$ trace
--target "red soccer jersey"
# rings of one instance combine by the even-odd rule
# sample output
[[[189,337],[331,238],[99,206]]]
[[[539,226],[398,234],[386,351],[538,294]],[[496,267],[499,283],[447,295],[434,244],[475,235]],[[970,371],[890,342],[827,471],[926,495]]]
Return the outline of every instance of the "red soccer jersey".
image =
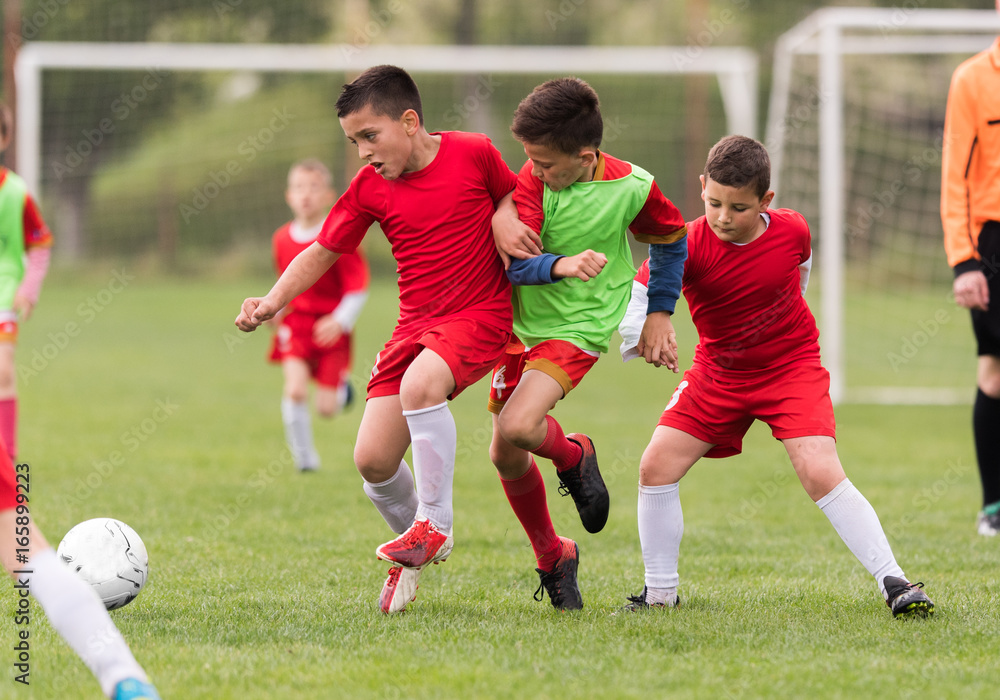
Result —
[[[51,233],[41,216],[37,206],[32,197],[28,193],[25,197],[23,216],[24,249],[40,246],[51,246],[53,241]],[[0,187],[2,187],[7,176],[8,170],[0,166]]]
[[[317,315],[330,313],[336,309],[345,294],[367,290],[369,280],[369,272],[367,263],[359,248],[356,252],[342,255],[320,278],[315,284],[293,300],[289,305],[288,310]],[[277,230],[272,236],[272,250],[276,270],[279,277],[297,255],[312,244],[313,240],[302,242],[294,240],[291,235],[291,221]]]
[[[770,224],[762,235],[745,246],[719,240],[703,216],[688,225],[688,254],[683,279],[683,292],[699,336],[694,362],[714,374],[730,370],[745,371],[762,370],[805,359],[819,361],[818,331],[815,320],[802,294],[799,266],[811,257],[810,233],[804,217],[791,209],[769,210]]]
[[[511,328],[510,286],[493,240],[491,220],[497,203],[514,188],[516,179],[488,138],[481,134],[442,131],[440,147],[433,161],[422,170],[406,173],[394,181],[385,180],[369,165],[362,168],[333,207],[317,240],[332,252],[347,253],[355,251],[371,224],[378,221],[391,246],[397,265],[400,307],[399,326],[408,326],[459,313],[502,329]]]
[[[628,228],[637,241],[644,243],[658,243],[671,242],[683,237],[685,222],[677,207],[663,195],[657,184],[653,182],[645,203]],[[532,174],[533,163],[529,159],[517,175],[517,188],[514,195],[514,200],[517,206],[519,219],[537,233],[541,231],[545,219],[543,205],[545,183]],[[593,180],[617,180],[628,176],[632,171],[632,164],[601,152]]]

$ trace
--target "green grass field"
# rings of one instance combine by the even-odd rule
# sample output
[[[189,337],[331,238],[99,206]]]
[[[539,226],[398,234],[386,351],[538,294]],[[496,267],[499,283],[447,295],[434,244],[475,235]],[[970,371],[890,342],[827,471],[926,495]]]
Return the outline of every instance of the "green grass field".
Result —
[[[598,535],[585,534],[570,500],[559,498],[551,465],[542,464],[557,529],[580,542],[584,611],[565,615],[531,599],[538,582],[527,540],[510,510],[488,459],[489,425],[484,381],[452,404],[459,430],[456,488],[456,550],[448,562],[425,573],[417,600],[404,615],[385,617],[376,606],[386,569],[372,551],[391,534],[365,497],[351,457],[361,406],[330,423],[315,423],[324,466],[320,473],[300,476],[288,464],[279,416],[280,371],[264,362],[268,334],[241,335],[231,325],[243,296],[266,291],[270,280],[169,280],[125,267],[94,268],[84,274],[56,270],[20,340],[21,459],[30,463],[33,513],[54,545],[75,522],[107,515],[129,522],[142,536],[151,555],[151,580],[139,599],[112,615],[165,698],[408,698],[993,698],[1000,684],[997,667],[999,543],[976,536],[972,524],[980,495],[967,407],[839,407],[840,452],[849,475],[877,509],[905,572],[924,582],[938,609],[931,620],[893,621],[875,586],[795,480],[782,448],[760,424],[750,431],[743,456],[699,464],[681,485],[686,527],[681,560],[682,608],[664,613],[611,616],[627,596],[641,591],[643,571],[634,519],[638,459],[675,384],[675,377],[635,362],[623,366],[615,353],[603,359],[556,415],[568,429],[593,435],[614,503],[607,528]],[[0,698],[99,698],[98,685],[33,606],[30,689],[14,683],[13,590],[0,594],[7,623],[2,635]],[[358,331],[356,385],[362,386],[372,359],[391,328],[396,310],[394,285],[377,283]],[[679,324],[686,357],[694,350],[691,326]]]

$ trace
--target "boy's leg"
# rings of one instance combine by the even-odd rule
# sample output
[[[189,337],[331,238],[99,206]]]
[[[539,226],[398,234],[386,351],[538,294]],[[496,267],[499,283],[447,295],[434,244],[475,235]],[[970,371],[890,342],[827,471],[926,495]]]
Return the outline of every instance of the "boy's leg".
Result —
[[[836,450],[835,440],[827,435],[782,439],[798,476],[808,494],[822,510],[850,550],[875,579],[884,597],[887,597],[886,577],[905,580],[904,573],[897,563],[877,515],[871,505],[845,475]]]
[[[980,535],[995,536],[1000,530],[1000,432],[996,429],[1000,421],[1000,358],[993,355],[982,355],[978,358],[977,377],[977,392],[973,410],[974,439],[980,476],[983,492],[983,508],[978,516],[977,529]]]
[[[2,551],[4,567],[10,572],[17,570],[31,570],[31,574],[12,574],[18,582],[27,581],[30,592],[43,608],[51,624],[82,660],[96,677],[105,695],[112,697],[119,683],[131,679],[145,683],[148,679],[144,671],[136,661],[124,639],[93,589],[62,563],[36,527],[31,525],[32,554],[26,564],[17,564],[12,539],[4,538]],[[15,510],[9,509],[0,513],[0,531],[11,533],[15,531]]]
[[[572,496],[584,526],[588,532],[595,533],[603,529],[608,517],[610,501],[608,492],[600,473],[593,444],[589,437],[581,434],[566,435],[557,420],[548,414],[564,395],[565,387],[552,376],[542,371],[530,369],[525,371],[500,414],[498,426],[502,437],[512,445],[553,461],[561,481],[561,493]]]
[[[536,560],[536,571],[541,578],[535,599],[541,601],[543,588],[548,594],[552,605],[558,610],[582,609],[583,605],[577,579],[579,549],[574,541],[557,535],[548,510],[544,481],[531,454],[507,442],[499,432],[498,417],[493,414],[493,436],[490,448],[491,459],[497,468],[505,494],[515,514],[529,538]]]
[[[16,461],[17,447],[17,407],[15,361],[15,344],[11,341],[0,340],[0,436],[6,446],[7,451],[12,461]]]
[[[418,501],[411,472],[403,458],[410,443],[409,429],[403,416],[398,395],[370,398],[366,403],[359,430],[354,455],[355,463],[364,481],[364,491],[392,530],[401,534],[410,527],[416,517]]]
[[[284,385],[281,410],[287,443],[292,453],[296,468],[302,471],[312,471],[320,467],[320,459],[314,444],[308,400],[308,387],[310,379],[310,369],[305,360],[297,357],[286,357],[282,362]]]
[[[678,601],[677,597],[679,550],[683,532],[683,515],[679,495],[679,481],[697,460],[706,454],[712,445],[675,428],[662,426],[657,427],[641,459],[637,514],[638,528],[645,570],[644,591],[637,596],[631,597],[626,609],[633,610],[651,606],[675,606]]]

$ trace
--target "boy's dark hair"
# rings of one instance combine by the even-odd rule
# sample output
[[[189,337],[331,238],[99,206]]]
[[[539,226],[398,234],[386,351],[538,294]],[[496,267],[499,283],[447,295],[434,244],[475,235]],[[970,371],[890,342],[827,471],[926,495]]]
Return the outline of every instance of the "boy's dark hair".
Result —
[[[511,130],[519,142],[546,146],[567,154],[576,154],[583,148],[600,146],[603,134],[603,121],[600,110],[598,95],[589,84],[577,78],[567,77],[548,81],[538,86],[521,101],[515,112]]]
[[[770,181],[770,161],[765,146],[754,139],[738,135],[731,135],[722,139],[712,147],[709,153],[703,175],[718,183],[729,187],[742,188],[749,185],[758,198],[763,198],[769,189]]]
[[[376,115],[383,115],[395,120],[399,119],[407,109],[411,109],[415,111],[422,126],[423,120],[421,99],[418,88],[412,78],[404,69],[390,65],[380,65],[368,69],[350,83],[344,85],[336,103],[337,115],[341,118],[361,110],[368,105]]]

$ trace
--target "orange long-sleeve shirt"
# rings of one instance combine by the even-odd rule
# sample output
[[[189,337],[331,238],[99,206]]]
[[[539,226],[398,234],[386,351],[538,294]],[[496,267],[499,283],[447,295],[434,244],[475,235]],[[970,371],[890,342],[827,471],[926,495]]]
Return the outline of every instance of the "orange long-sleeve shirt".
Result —
[[[956,274],[978,268],[977,244],[980,231],[987,220],[1000,221],[1000,37],[990,48],[963,62],[954,72],[949,92],[944,130],[942,162],[941,213],[947,259]]]

